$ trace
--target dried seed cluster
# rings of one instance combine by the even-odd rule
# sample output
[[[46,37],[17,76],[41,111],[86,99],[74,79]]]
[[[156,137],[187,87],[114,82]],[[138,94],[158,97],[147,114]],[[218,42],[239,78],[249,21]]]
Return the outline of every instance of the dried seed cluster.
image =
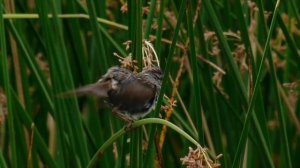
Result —
[[[182,163],[182,165],[184,165],[188,168],[216,168],[221,166],[217,161],[222,155],[218,155],[215,160],[215,161],[212,161],[208,156],[207,152],[207,148],[203,148],[199,146],[200,147],[196,147],[198,148],[194,150],[190,147],[189,146],[189,151],[188,156],[184,156],[186,157],[180,159]]]

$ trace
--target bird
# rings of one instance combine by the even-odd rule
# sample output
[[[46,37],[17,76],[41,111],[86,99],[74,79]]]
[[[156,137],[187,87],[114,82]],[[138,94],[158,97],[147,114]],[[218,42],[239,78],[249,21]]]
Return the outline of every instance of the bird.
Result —
[[[151,67],[145,68],[139,73],[135,73],[127,69],[117,66],[113,66],[107,70],[107,71],[96,83],[87,85],[66,93],[63,95],[87,96],[91,95],[105,100],[105,101],[111,108],[113,114],[127,122],[132,122],[139,119],[143,118],[152,111],[155,107],[160,91],[163,77],[163,73],[159,67]]]

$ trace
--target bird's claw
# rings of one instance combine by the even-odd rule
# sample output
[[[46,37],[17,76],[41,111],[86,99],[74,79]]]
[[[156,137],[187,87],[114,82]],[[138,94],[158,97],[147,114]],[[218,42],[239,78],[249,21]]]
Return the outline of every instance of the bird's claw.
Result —
[[[129,120],[129,122],[128,120],[125,126],[124,125],[124,130],[127,132],[131,130],[134,122],[133,120]]]
[[[126,132],[132,129],[132,125],[134,122],[134,120],[128,116],[122,113],[115,109],[112,110],[112,111],[114,115],[115,115],[127,123],[126,124],[124,127],[124,129]]]

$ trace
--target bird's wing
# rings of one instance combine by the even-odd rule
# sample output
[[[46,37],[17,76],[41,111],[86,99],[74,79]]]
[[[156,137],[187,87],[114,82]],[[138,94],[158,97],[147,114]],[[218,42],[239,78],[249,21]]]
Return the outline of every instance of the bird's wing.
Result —
[[[153,102],[155,95],[155,88],[150,86],[146,85],[137,79],[132,79],[122,84],[122,88],[121,88],[117,90],[110,90],[112,91],[107,94],[109,94],[110,102],[111,103],[115,106],[121,111],[129,111],[133,113],[140,112],[144,111],[145,108],[149,108]]]

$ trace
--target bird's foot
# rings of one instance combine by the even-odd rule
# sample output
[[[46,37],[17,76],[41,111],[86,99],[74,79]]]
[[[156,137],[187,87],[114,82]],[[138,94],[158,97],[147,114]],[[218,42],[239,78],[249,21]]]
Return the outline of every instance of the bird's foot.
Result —
[[[128,120],[125,126],[124,125],[124,130],[127,132],[131,130],[132,128],[133,122],[134,124],[134,120],[131,119],[129,122]]]
[[[125,121],[126,123],[125,127],[124,125],[124,130],[127,131],[131,130],[132,129],[132,125],[134,122],[134,120],[128,116],[122,113],[117,110],[113,109],[112,111],[114,115],[115,115],[119,118]]]

